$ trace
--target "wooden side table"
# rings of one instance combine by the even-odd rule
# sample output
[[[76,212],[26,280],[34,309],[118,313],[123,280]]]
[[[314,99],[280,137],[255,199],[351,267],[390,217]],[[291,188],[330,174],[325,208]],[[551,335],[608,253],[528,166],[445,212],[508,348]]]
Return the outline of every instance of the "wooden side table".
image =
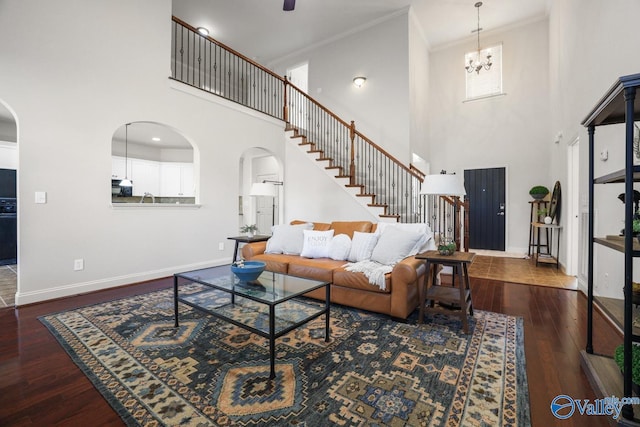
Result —
[[[539,263],[555,264],[558,271],[559,267],[560,241],[560,233],[562,229],[562,226],[554,224],[548,224],[537,222],[532,224],[537,231],[538,235],[537,249],[535,254],[536,260],[536,268]],[[540,244],[539,234],[541,229],[546,230],[547,234],[547,246],[546,244],[547,252],[545,253],[541,252],[540,248],[546,246]],[[552,245],[554,234],[557,240],[556,252],[556,256],[553,256]],[[557,232],[553,233],[555,229]]]
[[[241,236],[229,237],[226,239],[231,240],[235,240],[235,245],[232,262],[236,263],[239,243],[251,243],[256,242],[267,241],[272,236],[268,235],[254,235],[251,237],[246,236]]]
[[[442,255],[437,251],[430,251],[416,255],[416,259],[424,259],[426,264],[425,282],[427,286],[419,286],[419,292],[420,306],[418,323],[422,324],[425,312],[439,313],[451,315],[457,315],[461,318],[464,332],[468,334],[469,330],[467,313],[473,317],[473,311],[470,284],[468,273],[468,265],[472,263],[475,257],[475,253],[463,252],[456,252],[452,255]],[[453,267],[453,287],[436,285],[437,265]],[[460,306],[460,310],[454,310],[437,307],[434,303],[455,304]],[[456,274],[458,278],[458,286],[454,287]],[[429,299],[429,307],[425,307],[425,302]]]

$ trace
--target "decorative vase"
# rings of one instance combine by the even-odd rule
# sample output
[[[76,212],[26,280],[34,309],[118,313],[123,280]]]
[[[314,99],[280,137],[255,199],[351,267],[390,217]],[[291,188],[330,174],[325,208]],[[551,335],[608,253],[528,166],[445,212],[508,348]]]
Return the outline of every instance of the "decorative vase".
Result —
[[[546,216],[544,219],[544,223],[547,224],[551,224],[552,222],[552,218],[550,216]]]
[[[530,194],[534,200],[541,200],[545,198],[546,196],[546,194],[542,194],[536,193],[534,194]]]
[[[246,233],[248,238],[252,238],[254,236],[254,232],[253,231],[249,231]]]

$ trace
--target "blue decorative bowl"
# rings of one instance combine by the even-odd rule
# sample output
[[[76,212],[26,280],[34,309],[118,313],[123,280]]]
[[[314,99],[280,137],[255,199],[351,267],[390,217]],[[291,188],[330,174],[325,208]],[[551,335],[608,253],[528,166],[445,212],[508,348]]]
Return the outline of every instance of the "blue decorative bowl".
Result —
[[[239,278],[241,282],[248,282],[256,280],[265,269],[267,263],[259,261],[245,261],[242,266],[235,265],[231,264],[231,271]]]

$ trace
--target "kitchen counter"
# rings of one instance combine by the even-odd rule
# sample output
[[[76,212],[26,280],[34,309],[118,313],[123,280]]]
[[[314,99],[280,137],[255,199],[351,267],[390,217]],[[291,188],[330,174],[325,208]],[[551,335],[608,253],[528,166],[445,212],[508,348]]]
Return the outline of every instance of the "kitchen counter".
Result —
[[[195,197],[155,197],[155,204],[170,205],[180,204],[193,205],[195,204]],[[144,202],[140,204],[141,196],[124,197],[112,196],[112,204],[138,204],[149,205],[153,204],[150,197],[145,197]]]

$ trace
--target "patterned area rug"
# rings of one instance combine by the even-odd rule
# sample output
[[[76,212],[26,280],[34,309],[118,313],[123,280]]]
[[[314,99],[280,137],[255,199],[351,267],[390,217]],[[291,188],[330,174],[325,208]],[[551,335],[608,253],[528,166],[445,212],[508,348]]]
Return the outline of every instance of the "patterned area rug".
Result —
[[[251,426],[530,426],[530,415],[524,354],[522,319],[495,313],[476,311],[470,323],[472,334],[464,335],[456,316],[427,316],[424,325],[416,325],[415,314],[406,323],[396,322],[385,316],[334,305],[331,312],[331,341],[325,343],[323,316],[278,339],[276,349],[276,379],[269,380],[269,345],[266,339],[180,304],[180,328],[174,328],[172,289],[147,294],[45,316],[40,319],[128,425]],[[198,294],[203,289],[190,284],[184,291]]]

